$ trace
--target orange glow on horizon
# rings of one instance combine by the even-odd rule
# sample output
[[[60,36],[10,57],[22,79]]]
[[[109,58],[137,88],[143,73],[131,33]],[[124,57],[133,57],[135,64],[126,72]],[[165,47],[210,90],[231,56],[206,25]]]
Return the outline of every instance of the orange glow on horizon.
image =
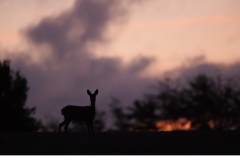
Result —
[[[175,121],[172,120],[160,121],[156,123],[156,127],[157,127],[159,131],[167,131],[182,130],[190,130],[191,128],[191,121],[188,120],[184,118],[180,118],[179,120]]]

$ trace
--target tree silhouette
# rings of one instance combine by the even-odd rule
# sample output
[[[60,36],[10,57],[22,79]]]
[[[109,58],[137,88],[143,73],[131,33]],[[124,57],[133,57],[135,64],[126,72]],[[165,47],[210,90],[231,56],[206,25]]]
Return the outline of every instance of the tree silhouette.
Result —
[[[191,122],[191,129],[198,130],[208,130],[212,129],[217,130],[240,129],[240,83],[239,79],[224,79],[220,76],[212,77],[201,74],[181,84],[177,81],[171,81],[170,79],[162,80],[155,87],[155,92],[150,94],[146,94],[142,100],[135,100],[129,110],[130,112],[123,114],[124,112],[115,109],[115,117],[121,120],[124,117],[128,119],[126,121],[129,125],[128,129],[143,130],[156,130],[156,123],[160,121],[172,121],[179,122],[184,119],[184,122]]]
[[[36,108],[27,108],[25,105],[27,98],[27,93],[28,89],[27,84],[27,80],[21,75],[19,71],[14,72],[10,67],[10,61],[6,60],[5,59],[2,63],[0,60],[0,108],[1,112],[0,121],[0,131],[36,131],[40,122],[39,122],[31,116],[34,112]]]
[[[105,112],[103,111],[98,111],[96,114],[96,118],[94,122],[94,127],[96,128],[94,128],[96,132],[101,132],[105,129],[105,125],[104,121],[105,117]]]
[[[163,115],[162,115],[165,119],[169,119],[176,120],[181,118],[185,118],[191,121],[191,125],[192,129],[208,130],[211,129],[229,129],[238,128],[240,96],[239,91],[239,81],[234,86],[230,82],[232,81],[223,80],[221,76],[215,77],[209,77],[203,74],[201,74],[188,81],[187,85],[177,87],[168,82],[159,82],[159,91],[156,97],[159,102],[159,106],[162,110]]]
[[[128,116],[130,120],[132,120],[135,124],[133,127],[134,130],[156,130],[156,122],[161,119],[158,113],[158,109],[156,104],[154,100],[150,95],[146,95],[144,99],[142,100],[135,100],[133,104],[135,106],[129,109],[131,111]]]
[[[123,131],[127,131],[131,125],[130,126],[130,122],[129,118],[130,119],[126,112],[124,112],[124,107],[121,103],[119,99],[115,98],[112,98],[111,101],[110,105],[113,121],[114,130]]]
[[[118,99],[114,98],[112,100],[110,104],[111,110],[111,112],[113,116],[114,122],[113,124],[115,128],[115,130],[125,131],[140,130],[156,130],[156,124],[155,122],[160,119],[158,113],[158,109],[154,99],[149,95],[145,95],[144,99],[142,100],[135,100],[132,106],[128,107],[124,107]]]

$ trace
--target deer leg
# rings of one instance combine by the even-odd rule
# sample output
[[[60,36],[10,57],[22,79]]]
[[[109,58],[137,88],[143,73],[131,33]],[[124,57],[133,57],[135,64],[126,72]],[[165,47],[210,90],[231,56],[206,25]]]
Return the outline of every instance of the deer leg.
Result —
[[[91,122],[89,121],[85,122],[87,123],[88,132],[90,135],[91,131]]]
[[[90,128],[92,135],[94,133],[93,128],[93,122],[91,122],[90,124]]]
[[[61,131],[61,127],[65,124],[65,119],[63,122],[59,124],[58,133],[62,132]]]
[[[86,122],[88,131],[89,134],[90,132],[90,127],[89,122]]]
[[[88,131],[89,135],[91,133],[93,133],[93,128],[92,121],[88,121],[87,123]]]
[[[67,134],[68,132],[68,127],[71,121],[69,121],[69,120],[65,122],[65,124],[64,129]]]

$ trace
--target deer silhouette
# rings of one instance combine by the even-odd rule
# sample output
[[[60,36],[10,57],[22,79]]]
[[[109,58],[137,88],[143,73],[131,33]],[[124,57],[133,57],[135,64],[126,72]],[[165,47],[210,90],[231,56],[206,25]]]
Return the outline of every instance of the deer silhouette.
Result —
[[[64,128],[65,132],[68,133],[68,127],[71,121],[73,120],[86,122],[88,130],[88,133],[93,133],[93,122],[95,115],[95,107],[96,97],[98,93],[98,89],[92,94],[88,89],[87,92],[88,96],[89,94],[91,105],[89,106],[80,106],[68,105],[63,108],[62,108],[61,112],[64,117],[64,121],[61,123],[59,125],[58,133],[62,132],[61,131],[61,127],[64,125],[65,125]]]

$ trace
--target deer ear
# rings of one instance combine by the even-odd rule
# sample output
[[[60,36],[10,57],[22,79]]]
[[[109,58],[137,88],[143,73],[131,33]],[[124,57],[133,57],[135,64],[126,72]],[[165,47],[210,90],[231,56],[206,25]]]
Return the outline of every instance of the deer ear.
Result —
[[[98,89],[95,89],[97,90],[93,93],[96,95],[98,94]]]
[[[91,95],[91,93],[88,89],[87,91],[87,94],[90,95]]]

